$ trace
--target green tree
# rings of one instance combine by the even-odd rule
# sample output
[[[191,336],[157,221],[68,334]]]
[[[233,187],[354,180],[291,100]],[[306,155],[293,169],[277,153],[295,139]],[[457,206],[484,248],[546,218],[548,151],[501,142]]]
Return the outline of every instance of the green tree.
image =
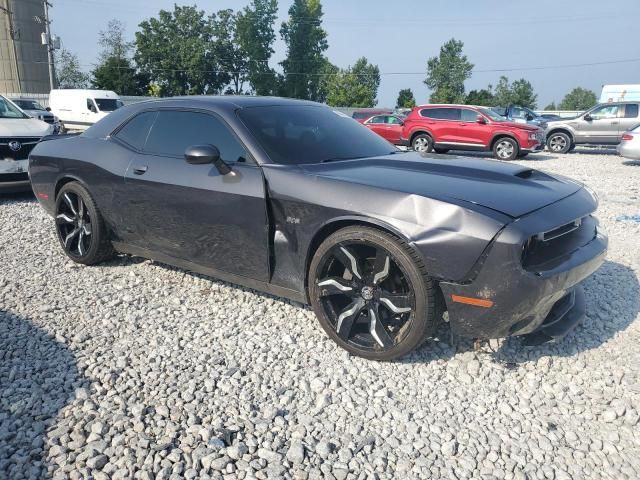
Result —
[[[235,37],[236,41],[243,53],[247,64],[247,72],[246,76],[253,92],[257,95],[268,95],[276,93],[277,78],[275,72],[269,65],[269,61],[274,53],[273,44],[276,38],[274,26],[278,8],[277,0],[253,0],[250,6],[245,7],[242,11],[237,14]]]
[[[556,106],[555,102],[552,101],[551,103],[546,106],[545,106],[544,110],[547,111],[554,111],[558,110]]]
[[[474,65],[468,61],[467,56],[463,54],[462,50],[464,45],[462,41],[458,41],[452,38],[441,47],[439,56],[430,58],[427,64],[427,77],[424,83],[429,87],[432,92],[429,100],[434,103],[463,103],[465,100],[465,88],[464,83],[471,75]]]
[[[210,94],[219,93],[230,81],[230,75],[223,70],[217,54],[220,49],[215,36],[215,15],[206,17],[204,11],[199,10],[194,6],[182,6],[174,5],[174,11],[161,10],[157,18],[151,18],[140,23],[140,29],[136,34],[136,51],[134,58],[141,71],[149,77],[151,81],[158,85],[162,96],[173,95]]]
[[[559,110],[585,110],[593,106],[597,103],[597,99],[596,95],[593,91],[580,87],[576,87],[564,97],[559,106]]]
[[[248,62],[245,53],[242,49],[238,41],[237,22],[239,17],[230,9],[226,9],[218,12],[213,24],[214,34],[216,38],[214,49],[215,56],[219,61],[220,69],[228,72],[230,80],[230,84],[224,92],[228,94],[243,94],[244,83],[248,80]]]
[[[416,103],[414,95],[411,89],[401,89],[399,92],[396,104],[396,108],[412,108],[416,106]]]
[[[486,106],[493,106],[495,102],[494,97],[492,90],[492,86],[490,85],[485,89],[471,90],[466,97],[465,103],[469,105]]]
[[[58,87],[63,89],[84,88],[88,88],[90,81],[90,76],[81,70],[78,56],[66,49],[62,49],[56,52],[55,69]]]
[[[510,83],[508,77],[501,76],[495,89],[494,94],[494,100],[496,105],[505,107],[509,105],[515,105],[535,109],[537,105],[537,97],[530,82],[523,78]]]
[[[365,57],[360,57],[353,66],[332,75],[327,75],[326,86],[326,103],[331,106],[364,108],[376,106],[377,102],[376,97],[380,82],[380,75],[378,66],[370,64]]]
[[[327,35],[322,26],[323,11],[320,0],[294,0],[289,10],[289,17],[287,21],[282,23],[280,32],[287,49],[286,59],[281,62],[283,70],[283,78],[282,92],[287,96],[294,98],[306,99],[318,101],[322,99],[324,82],[322,78],[322,72],[326,69],[327,61],[322,53],[328,49]]]
[[[124,33],[125,29],[123,23],[114,19],[109,22],[106,30],[100,32],[98,42],[102,49],[99,57],[100,62],[92,72],[93,77],[92,82],[93,86],[101,89],[112,90],[122,95],[143,95],[147,92],[148,78],[144,75],[138,72],[130,57],[133,46],[133,42],[126,41]]]

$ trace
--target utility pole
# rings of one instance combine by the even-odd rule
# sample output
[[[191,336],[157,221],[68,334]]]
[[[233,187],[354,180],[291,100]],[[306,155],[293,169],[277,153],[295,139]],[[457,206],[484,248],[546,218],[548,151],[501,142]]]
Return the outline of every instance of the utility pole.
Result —
[[[43,0],[46,43],[48,58],[50,89],[52,91],[55,87],[55,83],[54,62],[53,53],[54,47],[51,35],[50,28],[50,23],[48,11],[48,7],[54,7],[47,0]]]

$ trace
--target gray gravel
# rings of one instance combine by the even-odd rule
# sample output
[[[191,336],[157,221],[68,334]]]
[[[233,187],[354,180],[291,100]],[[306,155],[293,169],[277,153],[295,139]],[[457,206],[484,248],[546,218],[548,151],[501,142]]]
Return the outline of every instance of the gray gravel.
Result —
[[[51,219],[27,196],[4,197],[0,203],[0,478],[139,479],[347,478],[632,479],[640,478],[640,320],[639,251],[640,223],[616,218],[640,213],[640,166],[605,152],[583,150],[571,155],[536,154],[522,164],[574,177],[593,186],[601,198],[600,219],[610,235],[610,259],[586,284],[589,313],[585,323],[560,344],[524,349],[518,340],[496,341],[476,353],[468,340],[450,346],[446,332],[400,362],[382,364],[351,357],[325,337],[310,310],[298,305],[148,261],[123,256],[99,267],[81,267],[64,258],[54,237]]]

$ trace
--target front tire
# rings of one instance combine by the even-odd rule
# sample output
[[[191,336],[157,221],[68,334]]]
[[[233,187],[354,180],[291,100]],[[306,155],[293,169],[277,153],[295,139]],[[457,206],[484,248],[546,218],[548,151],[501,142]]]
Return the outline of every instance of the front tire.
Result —
[[[413,139],[411,145],[414,151],[421,153],[430,153],[433,148],[433,141],[432,137],[427,134],[417,134]]]
[[[547,139],[547,147],[551,152],[555,153],[562,154],[566,153],[570,151],[572,147],[572,139],[565,133],[561,132],[557,132],[550,135]]]
[[[60,190],[56,198],[55,222],[58,239],[66,255],[75,262],[87,265],[99,263],[113,256],[114,251],[101,215],[90,193],[80,184],[76,182],[71,182],[64,185]]]
[[[329,236],[319,247],[312,260],[309,273],[309,294],[312,305],[323,329],[338,345],[355,355],[369,359],[386,361],[398,358],[413,350],[432,334],[436,326],[435,309],[435,288],[432,280],[425,272],[422,261],[406,243],[384,232],[368,227],[355,226],[342,229]]]
[[[514,160],[518,157],[519,151],[519,147],[517,142],[511,138],[507,137],[503,137],[496,140],[493,147],[493,153],[495,157],[499,160],[508,161]]]

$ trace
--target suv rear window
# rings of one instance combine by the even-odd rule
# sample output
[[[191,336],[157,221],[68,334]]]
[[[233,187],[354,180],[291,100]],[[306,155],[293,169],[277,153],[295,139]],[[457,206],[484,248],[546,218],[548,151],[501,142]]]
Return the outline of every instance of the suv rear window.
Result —
[[[420,116],[424,117],[436,119],[451,120],[461,120],[461,108],[425,108],[420,111]]]

